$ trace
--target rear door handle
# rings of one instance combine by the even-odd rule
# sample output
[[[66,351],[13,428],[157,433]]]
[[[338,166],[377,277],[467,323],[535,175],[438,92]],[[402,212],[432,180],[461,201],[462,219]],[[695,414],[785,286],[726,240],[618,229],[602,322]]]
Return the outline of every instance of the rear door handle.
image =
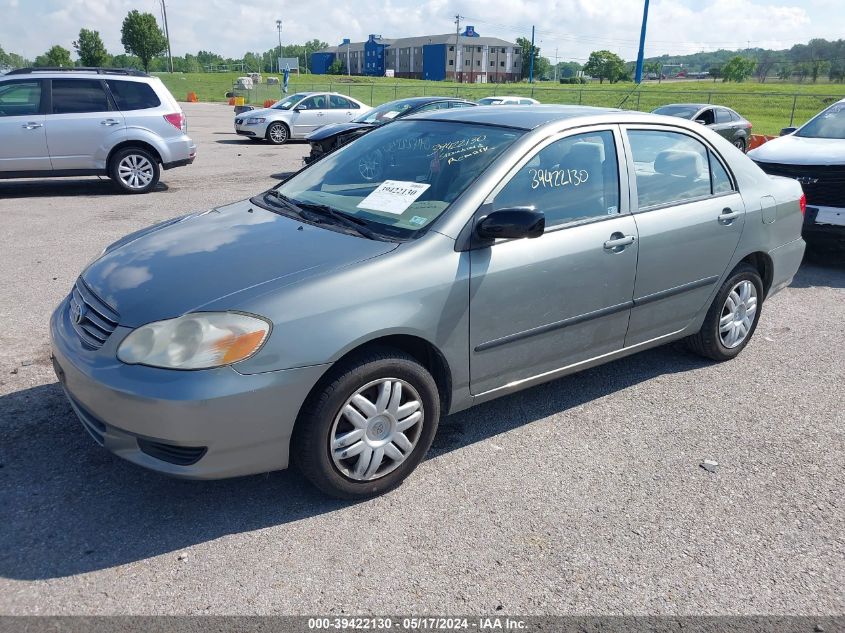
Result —
[[[731,224],[734,219],[738,218],[741,214],[737,211],[733,211],[730,207],[723,209],[722,213],[718,216],[718,221],[723,224]]]
[[[33,129],[42,128],[43,124],[35,122],[29,122],[22,125],[23,129]]]
[[[616,252],[621,252],[625,247],[634,243],[636,239],[636,237],[632,235],[624,235],[620,233],[614,233],[609,240],[605,241],[603,245],[604,249]]]
[[[100,124],[104,126],[110,126],[119,125],[119,121],[112,119],[107,119],[100,122]]]

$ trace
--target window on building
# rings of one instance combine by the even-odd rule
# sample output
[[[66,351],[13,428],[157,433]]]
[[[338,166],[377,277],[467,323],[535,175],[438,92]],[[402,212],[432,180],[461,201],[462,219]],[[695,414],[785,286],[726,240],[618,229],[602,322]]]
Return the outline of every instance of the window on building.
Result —
[[[517,47],[513,49],[514,54],[518,55],[521,54],[521,49]]]
[[[449,67],[454,65],[454,60],[450,59],[448,62]]]
[[[454,51],[454,47],[455,46],[451,45],[448,50],[450,51]]]
[[[495,63],[492,59],[489,64],[492,67],[496,66],[495,65]]]
[[[501,61],[500,64],[501,67],[504,67],[505,66],[505,62],[503,61]]]
[[[477,67],[480,67],[481,63],[481,60],[476,60],[476,63]]]
[[[477,47],[477,52],[482,52],[482,47],[480,46]]]
[[[465,60],[465,66],[469,66],[470,64],[470,60],[466,59],[468,60]]]

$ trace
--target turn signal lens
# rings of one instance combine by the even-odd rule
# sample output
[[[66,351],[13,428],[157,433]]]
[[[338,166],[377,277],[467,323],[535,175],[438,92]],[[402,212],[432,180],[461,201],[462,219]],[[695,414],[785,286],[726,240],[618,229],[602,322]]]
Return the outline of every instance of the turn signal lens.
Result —
[[[193,313],[178,318],[147,324],[133,331],[120,344],[117,354],[118,359],[127,364],[139,364],[172,369],[202,369],[223,366],[244,360],[255,354],[262,346],[270,332],[270,323],[258,317],[237,313]]]

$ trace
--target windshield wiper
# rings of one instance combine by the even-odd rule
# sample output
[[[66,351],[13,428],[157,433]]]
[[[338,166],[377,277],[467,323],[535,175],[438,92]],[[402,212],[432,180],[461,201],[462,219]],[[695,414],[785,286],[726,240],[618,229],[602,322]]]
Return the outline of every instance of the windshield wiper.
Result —
[[[300,217],[308,221],[318,223],[326,223],[326,218],[331,218],[336,223],[352,230],[369,239],[377,240],[381,239],[374,232],[367,227],[364,221],[334,209],[326,205],[292,200],[276,190],[272,189],[265,194],[265,198],[270,197],[277,199]]]

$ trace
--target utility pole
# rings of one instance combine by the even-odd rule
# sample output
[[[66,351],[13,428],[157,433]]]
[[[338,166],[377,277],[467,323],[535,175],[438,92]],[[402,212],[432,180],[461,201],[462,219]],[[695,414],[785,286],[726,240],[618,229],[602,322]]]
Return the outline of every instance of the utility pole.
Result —
[[[645,0],[644,3],[643,19],[642,21],[640,41],[635,74],[635,83],[639,85],[642,81],[643,72],[644,52],[649,4],[649,0]]]
[[[281,73],[282,71],[281,67],[282,51],[281,33],[282,25],[282,21],[277,18],[276,23],[278,34],[279,47],[278,64],[278,72]]]
[[[558,81],[558,70],[559,60],[558,53],[558,49],[556,46],[555,51],[555,63],[554,78],[554,82],[557,83]]]
[[[535,28],[533,25],[532,28],[531,44],[530,53],[529,79],[529,83],[533,83],[533,77],[535,49],[534,45],[535,33]]]
[[[455,19],[456,29],[455,52],[455,81],[458,82],[458,70],[460,61],[459,54],[460,21],[462,16],[456,14]]]
[[[167,48],[169,64],[170,73],[173,73],[173,65],[169,32],[166,9],[166,5],[165,0],[161,0],[162,11],[166,37],[167,41]]]

